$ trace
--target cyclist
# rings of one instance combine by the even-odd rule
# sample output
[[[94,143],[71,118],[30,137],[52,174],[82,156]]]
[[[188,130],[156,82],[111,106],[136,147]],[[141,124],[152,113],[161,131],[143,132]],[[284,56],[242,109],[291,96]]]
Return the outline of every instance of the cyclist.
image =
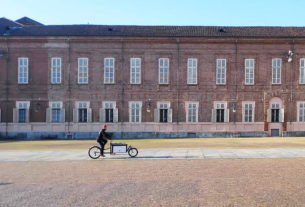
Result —
[[[101,148],[101,156],[104,157],[105,157],[104,152],[104,148],[107,142],[107,140],[110,140],[111,138],[110,134],[106,133],[107,127],[107,125],[104,125],[102,130],[99,133],[99,137],[98,135],[97,142],[100,144]]]

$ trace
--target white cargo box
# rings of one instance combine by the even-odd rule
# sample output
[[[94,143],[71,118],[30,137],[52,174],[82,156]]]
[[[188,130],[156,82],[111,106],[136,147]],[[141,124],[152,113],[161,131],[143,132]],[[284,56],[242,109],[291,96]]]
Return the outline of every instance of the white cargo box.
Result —
[[[127,151],[127,144],[121,143],[111,143],[111,153],[126,153]]]

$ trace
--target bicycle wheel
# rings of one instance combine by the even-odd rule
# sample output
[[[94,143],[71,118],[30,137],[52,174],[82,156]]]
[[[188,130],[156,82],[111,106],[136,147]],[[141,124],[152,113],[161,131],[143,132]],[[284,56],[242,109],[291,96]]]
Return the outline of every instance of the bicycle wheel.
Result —
[[[138,153],[138,150],[135,148],[130,148],[128,151],[129,156],[132,157],[136,157]]]
[[[101,148],[97,146],[92,146],[94,147],[89,148],[88,153],[89,157],[93,159],[96,159],[100,157],[101,155]]]

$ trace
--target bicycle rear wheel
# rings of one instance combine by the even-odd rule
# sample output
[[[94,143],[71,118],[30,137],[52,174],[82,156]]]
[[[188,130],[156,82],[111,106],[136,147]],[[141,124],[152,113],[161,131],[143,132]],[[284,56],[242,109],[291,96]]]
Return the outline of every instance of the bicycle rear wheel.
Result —
[[[100,157],[101,155],[101,148],[97,146],[92,146],[94,147],[89,148],[88,153],[89,157],[93,159],[96,159]]]
[[[136,157],[138,155],[138,151],[137,148],[130,148],[128,151],[129,156],[132,157]]]

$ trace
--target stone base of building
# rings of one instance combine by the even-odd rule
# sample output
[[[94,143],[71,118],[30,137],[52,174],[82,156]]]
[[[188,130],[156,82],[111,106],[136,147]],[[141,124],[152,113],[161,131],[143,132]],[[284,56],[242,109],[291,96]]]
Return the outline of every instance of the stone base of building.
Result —
[[[270,131],[264,131],[264,122],[256,122],[254,123],[197,123],[193,124],[187,123],[168,123],[164,124],[156,123],[142,123],[138,124],[126,123],[116,123],[108,124],[108,131],[113,134],[113,138],[118,139],[135,139],[158,138],[210,138],[223,137],[227,138],[242,137],[266,137],[270,136]],[[87,123],[83,124],[77,123],[26,123],[22,124],[12,123],[0,123],[0,139],[36,140],[37,139],[95,139],[97,136],[103,125],[102,123]],[[282,132],[279,136],[291,137],[298,137],[305,136],[305,131],[301,130],[305,128],[305,123],[287,123],[287,131]]]

